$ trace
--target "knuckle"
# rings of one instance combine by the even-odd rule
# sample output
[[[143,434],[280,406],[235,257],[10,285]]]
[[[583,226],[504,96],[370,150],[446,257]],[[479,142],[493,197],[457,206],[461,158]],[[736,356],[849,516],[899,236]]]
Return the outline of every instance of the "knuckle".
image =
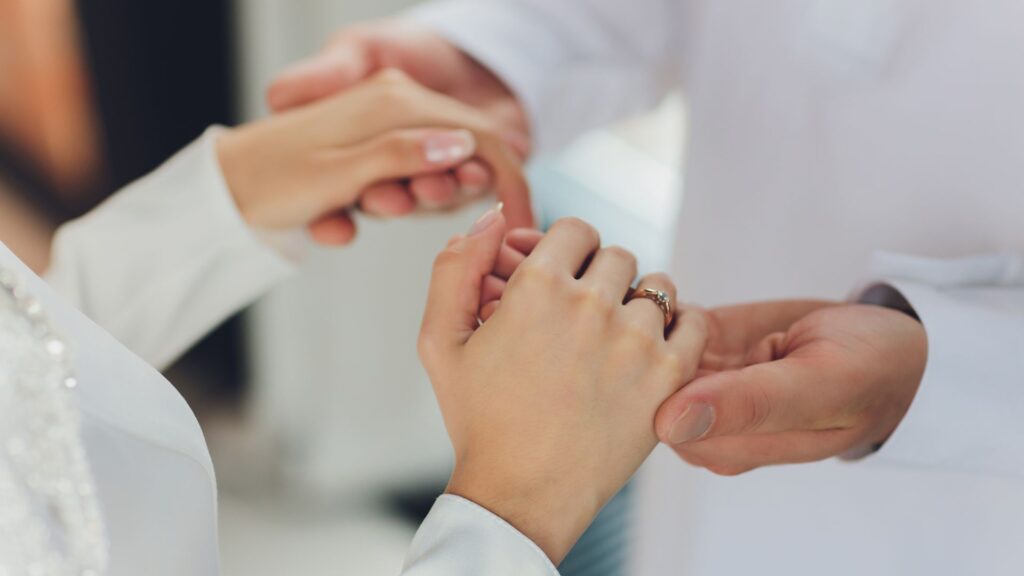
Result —
[[[577,283],[573,291],[572,298],[575,303],[585,314],[598,315],[606,317],[614,313],[616,305],[600,287],[592,284]]]
[[[374,87],[375,93],[373,97],[376,104],[381,110],[403,110],[411,107],[417,102],[414,98],[409,84],[404,82],[396,81],[383,81],[377,80]]]
[[[403,85],[411,83],[411,78],[402,70],[398,68],[384,68],[373,74],[371,80],[378,83],[388,85]]]
[[[572,235],[588,238],[594,241],[599,240],[599,235],[596,229],[591,225],[580,218],[572,217],[567,217],[556,221],[552,227],[552,229],[558,228]]]
[[[627,321],[623,330],[627,337],[631,341],[645,353],[650,354],[655,352],[664,342],[663,337],[655,332],[647,323],[637,320],[631,319]]]
[[[419,357],[425,368],[429,370],[433,367],[438,354],[438,349],[436,341],[425,329],[421,330],[417,343],[417,352]]]
[[[538,256],[533,256],[524,261],[517,270],[510,282],[514,281],[518,283],[538,286],[542,288],[548,288],[560,282],[562,278],[554,265],[548,259]]]
[[[603,249],[607,252],[606,253],[616,259],[626,263],[635,271],[637,266],[637,258],[632,252],[618,245],[614,245]]]
[[[433,268],[435,274],[442,272],[448,269],[459,265],[462,259],[463,255],[458,242],[447,247],[438,254],[434,261]]]

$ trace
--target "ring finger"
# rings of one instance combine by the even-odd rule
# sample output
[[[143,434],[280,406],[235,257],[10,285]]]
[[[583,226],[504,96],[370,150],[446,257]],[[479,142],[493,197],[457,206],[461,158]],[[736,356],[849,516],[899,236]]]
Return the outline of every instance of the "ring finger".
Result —
[[[660,305],[652,299],[642,295],[645,289],[656,290],[668,296],[669,310],[674,310],[676,299],[676,286],[667,275],[660,273],[643,276],[638,284],[635,292],[626,305],[627,311],[643,319],[644,323],[658,328],[659,332],[663,335],[668,327],[669,321]]]

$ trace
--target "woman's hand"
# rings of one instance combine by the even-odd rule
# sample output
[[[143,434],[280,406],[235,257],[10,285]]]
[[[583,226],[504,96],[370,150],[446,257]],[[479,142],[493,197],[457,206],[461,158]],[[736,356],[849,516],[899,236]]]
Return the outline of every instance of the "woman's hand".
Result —
[[[596,230],[572,218],[557,222],[511,275],[498,307],[482,326],[478,320],[485,280],[494,268],[505,233],[504,217],[494,210],[480,220],[468,236],[455,238],[437,258],[420,340],[420,353],[434,386],[455,452],[455,468],[447,490],[476,502],[499,515],[537,543],[557,564],[604,504],[622,487],[658,443],[652,421],[659,404],[694,376],[706,337],[704,313],[695,309],[681,310],[667,338],[663,313],[655,303],[642,298],[623,304],[637,270],[634,256],[619,248],[601,248]],[[674,299],[675,287],[664,275],[651,275],[639,285],[665,291]]]
[[[346,212],[359,202],[364,191],[374,184],[422,175],[441,174],[476,157],[492,170],[499,196],[505,201],[510,218],[519,226],[533,225],[529,193],[518,154],[506,143],[496,123],[479,111],[418,85],[400,72],[387,69],[360,85],[325,100],[228,131],[218,140],[218,155],[226,181],[244,218],[256,228],[288,228],[309,225],[317,241],[342,245],[352,239],[355,229]],[[375,212],[397,215],[412,211],[415,207],[408,200],[401,205],[377,206]],[[384,195],[395,202],[409,197]]]
[[[503,82],[485,67],[428,27],[405,19],[390,19],[382,21],[358,24],[339,29],[320,52],[294,64],[277,76],[268,90],[268,105],[277,113],[324,98],[357,85],[385,66],[401,69],[423,85],[474,107],[501,125],[506,135],[513,138],[519,152],[524,155],[528,152],[529,142],[525,110],[519,100]],[[477,161],[469,161],[448,172],[412,178],[407,181],[380,183],[367,190],[363,207],[369,213],[389,213],[393,206],[449,204],[462,191],[470,194],[492,189],[492,175],[486,166]]]

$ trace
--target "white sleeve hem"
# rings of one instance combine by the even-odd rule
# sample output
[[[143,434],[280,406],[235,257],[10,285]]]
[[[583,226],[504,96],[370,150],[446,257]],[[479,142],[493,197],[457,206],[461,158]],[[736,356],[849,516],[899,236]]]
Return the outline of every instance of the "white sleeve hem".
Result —
[[[501,518],[473,502],[455,495],[441,495],[417,532],[410,549],[403,572],[407,576],[475,576],[482,573],[491,576],[558,576],[557,568],[536,544]]]
[[[124,188],[86,215],[59,228],[54,242],[52,264],[46,279],[56,290],[125,345],[158,368],[166,366],[221,321],[247,305],[294,271],[299,252],[285,254],[248,225],[240,214],[223,177],[214,145],[219,128],[214,127],[150,174]]]
[[[529,34],[533,42],[527,46],[519,42],[520,50],[510,50],[511,43],[502,35],[513,34],[522,35],[524,30],[534,28],[531,19],[522,13],[528,6],[493,1],[483,6],[478,2],[468,2],[464,0],[447,0],[427,4],[408,10],[406,16],[430,27],[460,49],[471,56],[503,81],[524,107],[530,128],[539,148],[547,148],[549,138],[541,115],[544,87],[546,83],[545,71],[560,67],[558,55],[564,51],[545,33]]]
[[[909,304],[926,329],[929,350],[925,372],[911,407],[891,437],[869,460],[885,463],[1007,475],[1024,475],[1024,460],[1017,455],[1024,442],[1024,429],[1018,416],[1024,408],[1021,379],[1024,374],[1024,284],[1021,280],[1021,258],[1011,255],[988,255],[957,260],[935,260],[885,254],[875,260],[874,270],[884,271],[886,277],[872,283],[877,299],[879,286],[886,286]],[[867,303],[886,304],[875,299]],[[856,297],[862,302],[865,292]]]
[[[564,0],[442,0],[420,5],[407,13],[407,17],[426,25],[470,55],[503,80],[525,109],[536,153],[553,152],[588,130],[603,127],[616,120],[653,108],[677,83],[673,58],[678,56],[670,26],[672,4],[663,0],[645,0],[639,3],[604,3]]]

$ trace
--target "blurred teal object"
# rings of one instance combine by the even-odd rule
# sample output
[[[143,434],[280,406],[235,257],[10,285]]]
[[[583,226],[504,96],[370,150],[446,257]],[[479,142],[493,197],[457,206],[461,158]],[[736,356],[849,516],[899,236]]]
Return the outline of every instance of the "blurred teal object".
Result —
[[[667,270],[671,263],[675,226],[681,200],[681,183],[678,168],[655,159],[611,133],[597,132],[583,137],[563,152],[555,156],[537,161],[530,168],[530,178],[541,225],[545,229],[559,218],[570,216],[579,217],[598,227],[604,245],[621,245],[638,256],[640,273]]]
[[[630,549],[632,496],[632,484],[627,484],[605,507],[559,566],[560,576],[623,576],[627,573],[628,554]]]

